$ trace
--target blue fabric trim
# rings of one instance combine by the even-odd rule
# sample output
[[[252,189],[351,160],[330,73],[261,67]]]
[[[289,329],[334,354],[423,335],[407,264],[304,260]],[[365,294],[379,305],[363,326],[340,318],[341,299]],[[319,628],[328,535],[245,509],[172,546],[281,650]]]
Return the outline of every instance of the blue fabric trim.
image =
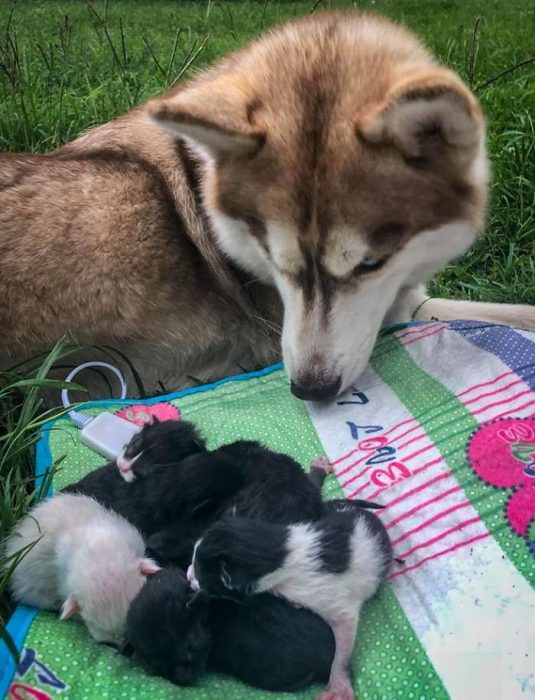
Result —
[[[37,613],[37,609],[21,605],[19,605],[14,612],[9,620],[6,628],[13,640],[17,649],[21,651],[23,647],[23,643],[27,633]],[[0,649],[0,699],[6,696],[16,670],[16,663],[3,642]]]

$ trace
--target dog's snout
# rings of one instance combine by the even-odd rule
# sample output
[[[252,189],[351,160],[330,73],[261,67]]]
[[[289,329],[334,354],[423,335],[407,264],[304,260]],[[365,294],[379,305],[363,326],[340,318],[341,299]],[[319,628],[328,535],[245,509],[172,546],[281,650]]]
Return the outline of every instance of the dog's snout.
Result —
[[[297,398],[308,401],[327,401],[333,399],[338,395],[341,385],[341,378],[337,377],[336,379],[328,381],[304,382],[297,382],[291,381],[291,391]]]

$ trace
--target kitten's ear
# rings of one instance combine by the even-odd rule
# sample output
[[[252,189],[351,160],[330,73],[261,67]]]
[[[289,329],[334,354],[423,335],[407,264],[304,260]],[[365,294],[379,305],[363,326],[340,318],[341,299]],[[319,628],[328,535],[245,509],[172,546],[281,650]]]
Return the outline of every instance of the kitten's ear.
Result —
[[[246,572],[235,567],[232,575],[228,570],[226,561],[221,561],[221,572],[220,577],[223,584],[227,589],[247,594],[252,591],[252,585]]]
[[[156,415],[152,415],[150,421],[148,422],[152,425],[156,425],[160,424],[160,420],[159,419]]]
[[[78,602],[75,597],[71,595],[64,601],[61,608],[60,613],[59,620],[65,620],[71,618],[80,612],[80,606]]]
[[[149,576],[153,575],[162,569],[153,559],[147,558],[143,558],[140,562],[139,567],[140,573],[145,576]]]
[[[196,609],[205,607],[209,599],[208,595],[202,590],[198,590],[190,597],[186,604],[186,608],[191,611],[198,610]]]

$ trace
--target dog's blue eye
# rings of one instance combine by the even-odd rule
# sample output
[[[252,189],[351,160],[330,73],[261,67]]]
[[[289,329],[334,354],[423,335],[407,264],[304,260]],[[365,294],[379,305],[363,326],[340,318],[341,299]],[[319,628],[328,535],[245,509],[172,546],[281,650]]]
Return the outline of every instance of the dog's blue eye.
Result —
[[[356,271],[360,273],[364,273],[373,271],[377,270],[383,266],[387,259],[386,257],[379,259],[373,258],[364,258],[356,268]]]

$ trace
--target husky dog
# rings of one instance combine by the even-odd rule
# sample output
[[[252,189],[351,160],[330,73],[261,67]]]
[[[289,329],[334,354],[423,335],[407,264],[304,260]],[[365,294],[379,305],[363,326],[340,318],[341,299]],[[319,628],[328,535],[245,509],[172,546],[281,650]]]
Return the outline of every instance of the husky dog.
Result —
[[[18,602],[48,610],[61,610],[60,616],[62,620],[79,614],[95,641],[120,644],[123,639],[128,607],[146,581],[146,577],[160,570],[154,561],[144,557],[145,546],[141,534],[122,517],[104,508],[91,498],[79,495],[62,494],[36,505],[19,523],[5,543],[5,552],[8,558],[21,556],[11,577],[10,586],[13,596]]]
[[[488,183],[484,120],[475,97],[455,74],[439,65],[412,33],[382,18],[356,12],[326,13],[285,24],[172,90],[108,124],[93,129],[58,150],[46,155],[17,154],[0,156],[0,350],[5,362],[46,348],[64,335],[80,344],[110,344],[122,349],[142,369],[146,386],[185,384],[189,375],[204,379],[277,360],[281,350],[295,396],[310,400],[330,399],[350,385],[364,369],[381,324],[408,320],[426,298],[422,284],[472,244],[483,225]],[[420,308],[419,317],[468,317],[535,327],[534,308],[431,300]]]

